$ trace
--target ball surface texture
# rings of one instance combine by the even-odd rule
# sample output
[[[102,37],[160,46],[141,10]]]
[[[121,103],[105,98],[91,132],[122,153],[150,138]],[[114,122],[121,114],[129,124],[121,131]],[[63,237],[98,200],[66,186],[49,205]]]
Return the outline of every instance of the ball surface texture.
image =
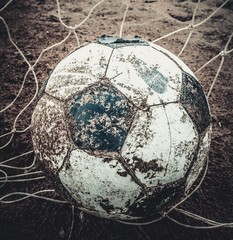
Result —
[[[180,59],[164,48],[136,37],[131,39],[121,39],[104,36],[93,42],[82,46],[58,63],[39,95],[39,98],[32,116],[32,139],[35,153],[40,162],[47,177],[62,196],[80,209],[96,216],[130,222],[152,219],[168,210],[183,198],[198,180],[206,163],[210,144],[211,124],[211,116],[207,100],[200,84],[194,74]]]

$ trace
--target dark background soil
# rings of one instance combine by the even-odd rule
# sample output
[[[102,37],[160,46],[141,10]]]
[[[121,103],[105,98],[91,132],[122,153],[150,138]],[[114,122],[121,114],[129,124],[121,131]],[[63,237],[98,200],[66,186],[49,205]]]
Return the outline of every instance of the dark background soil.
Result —
[[[213,133],[209,158],[210,162],[207,175],[200,189],[180,207],[216,221],[225,222],[233,222],[233,105],[233,54],[227,56],[217,82],[209,100],[213,118]],[[71,224],[72,214],[71,206],[38,199],[31,198],[20,202],[11,204],[0,203],[0,240],[7,240],[57,240],[68,239]],[[13,40],[22,51],[31,64],[35,61],[42,50],[51,45],[64,39],[68,32],[58,21],[55,0],[17,0],[10,4],[5,10],[0,13],[7,23]],[[185,228],[177,225],[166,219],[150,225],[141,227],[130,226],[86,215],[80,219],[79,213],[76,209],[72,235],[70,239],[97,239],[101,240],[148,239],[158,240],[169,239],[228,240],[233,239],[233,229],[222,228],[209,230],[198,230]],[[126,38],[138,35],[147,40],[153,40],[176,29],[187,25],[192,17],[192,12],[197,1],[166,0],[156,1],[133,1],[129,9],[123,33]],[[223,49],[233,29],[233,4],[231,1],[207,22],[196,30],[181,58],[195,71]],[[20,87],[28,67],[19,53],[10,42],[5,26],[0,20],[0,103],[2,109],[14,99]],[[125,6],[121,5],[121,1],[114,1],[108,0],[95,10],[89,20],[77,30],[80,42],[91,41],[101,35],[118,35]],[[19,98],[9,109],[0,114],[0,135],[11,130],[15,117],[34,95],[35,89],[35,82],[33,76],[29,74]],[[60,59],[77,47],[77,43],[73,35],[67,42],[45,53],[35,68],[40,86]],[[70,1],[61,1],[62,14],[66,23],[72,25],[79,23],[87,14],[96,1]],[[30,131],[23,133],[17,133],[11,143],[0,151],[0,161],[4,160],[28,151],[32,150]],[[32,193],[39,190],[54,188],[45,180],[39,180],[35,182],[9,183],[0,188],[0,197],[8,193],[19,191]],[[157,43],[162,46],[177,54],[185,42],[188,32],[182,32]],[[216,73],[220,60],[219,58],[197,74],[206,92],[207,92]],[[223,1],[212,0],[201,1],[200,9],[197,13],[197,22],[205,18],[219,6]],[[17,130],[23,129],[30,124],[31,115],[35,102],[19,118],[16,125]],[[33,153],[10,163],[14,166],[28,166],[33,160]],[[191,224],[195,222],[173,211],[172,216],[180,221]],[[10,175],[20,173],[16,170],[1,168]],[[7,142],[9,137],[0,138],[1,145]],[[58,194],[47,195],[53,198],[62,199]],[[0,0],[0,8],[5,4],[6,0]],[[34,170],[40,169],[36,164]],[[232,41],[228,49],[233,46]],[[0,171],[0,177],[4,176]]]

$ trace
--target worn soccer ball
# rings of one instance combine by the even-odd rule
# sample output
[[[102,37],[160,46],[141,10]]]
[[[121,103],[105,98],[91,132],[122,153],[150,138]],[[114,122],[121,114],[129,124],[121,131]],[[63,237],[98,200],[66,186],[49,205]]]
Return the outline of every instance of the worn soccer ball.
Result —
[[[128,39],[121,39],[103,36],[94,42],[81,47],[62,60],[55,68],[42,90],[32,116],[32,137],[35,154],[41,163],[46,175],[63,197],[82,210],[101,217],[130,222],[152,219],[168,210],[184,197],[190,190],[205,166],[210,143],[211,125],[211,117],[207,100],[200,84],[190,69],[177,57],[163,48],[138,38]]]

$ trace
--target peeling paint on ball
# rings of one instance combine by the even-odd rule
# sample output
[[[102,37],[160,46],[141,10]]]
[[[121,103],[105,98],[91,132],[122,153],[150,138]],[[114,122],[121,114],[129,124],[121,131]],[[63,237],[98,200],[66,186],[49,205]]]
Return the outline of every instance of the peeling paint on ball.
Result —
[[[125,39],[103,36],[96,41],[81,47],[62,60],[55,68],[43,89],[32,116],[32,139],[35,152],[48,179],[63,197],[82,210],[100,217],[130,222],[142,222],[162,214],[182,199],[185,193],[188,193],[201,174],[207,158],[210,144],[211,132],[211,117],[207,100],[200,84],[190,69],[177,57],[165,49],[139,38]]]

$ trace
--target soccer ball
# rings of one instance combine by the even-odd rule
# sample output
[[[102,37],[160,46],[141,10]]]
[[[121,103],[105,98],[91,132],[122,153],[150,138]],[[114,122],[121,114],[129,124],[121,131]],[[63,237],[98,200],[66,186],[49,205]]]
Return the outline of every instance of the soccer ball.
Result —
[[[163,48],[139,38],[125,39],[104,36],[93,42],[81,47],[62,60],[55,68],[42,90],[32,116],[32,137],[35,154],[42,164],[45,174],[64,198],[82,210],[101,217],[131,222],[136,221],[143,221],[161,214],[168,210],[184,197],[190,190],[205,166],[210,144],[211,124],[211,117],[207,100],[200,84],[190,69],[177,57]]]

